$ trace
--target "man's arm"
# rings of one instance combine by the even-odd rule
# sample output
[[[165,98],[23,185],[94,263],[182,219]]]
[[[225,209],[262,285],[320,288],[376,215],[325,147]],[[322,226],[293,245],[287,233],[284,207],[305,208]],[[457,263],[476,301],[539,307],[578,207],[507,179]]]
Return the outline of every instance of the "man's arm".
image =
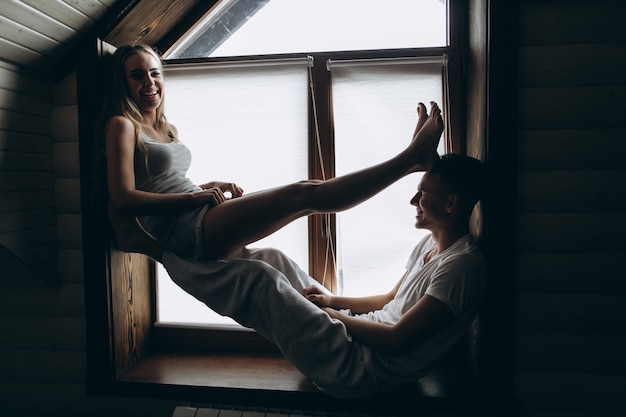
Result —
[[[417,341],[424,339],[448,325],[453,319],[452,311],[443,302],[429,295],[424,295],[398,322],[392,325],[380,323],[357,317],[347,315],[333,309],[324,308],[330,316],[343,322],[352,336],[362,343],[377,351],[394,354],[401,353]]]

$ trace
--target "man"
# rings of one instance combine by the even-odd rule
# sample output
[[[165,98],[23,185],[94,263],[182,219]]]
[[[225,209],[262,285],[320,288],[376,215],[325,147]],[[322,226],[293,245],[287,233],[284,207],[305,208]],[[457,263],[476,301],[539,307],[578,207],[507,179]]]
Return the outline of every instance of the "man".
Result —
[[[373,297],[355,298],[338,297],[321,292],[317,286],[308,287],[302,292],[308,299],[323,307],[330,316],[344,322],[350,334],[377,351],[397,354],[403,352],[413,344],[429,337],[452,324],[460,312],[468,309],[462,303],[480,300],[483,286],[484,267],[480,253],[472,240],[469,230],[469,220],[474,206],[482,194],[482,164],[475,159],[458,155],[445,155],[431,170],[425,173],[411,202],[417,209],[416,228],[427,229],[432,233],[415,248],[407,267],[407,272],[390,293]],[[410,289],[408,295],[406,287],[414,275],[419,275],[415,280],[420,282],[420,287]],[[471,292],[471,300],[464,300],[463,295]],[[351,314],[345,315],[339,309],[349,309]],[[473,275],[478,277],[472,283]]]
[[[469,233],[469,221],[473,208],[482,195],[483,181],[483,166],[477,159],[453,154],[443,156],[433,168],[425,173],[411,202],[416,208],[416,228],[428,229],[432,233],[421,241],[410,256],[405,275],[388,294],[359,298],[347,298],[324,293],[316,285],[303,289],[303,295],[320,306],[332,317],[343,323],[351,336],[366,347],[372,358],[368,361],[380,389],[392,388],[420,377],[463,336],[476,315],[484,293],[486,273],[483,257]]]

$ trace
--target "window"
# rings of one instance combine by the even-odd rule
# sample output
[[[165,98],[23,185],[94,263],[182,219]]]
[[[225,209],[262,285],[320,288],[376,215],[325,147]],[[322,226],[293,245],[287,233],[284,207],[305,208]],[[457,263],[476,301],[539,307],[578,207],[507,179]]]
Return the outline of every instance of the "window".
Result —
[[[418,100],[442,102],[442,61],[424,59],[406,60],[402,59],[381,64],[376,60],[361,62],[333,62],[329,65],[332,75],[332,102],[333,106],[335,173],[341,175],[374,164],[392,156],[403,149],[411,136],[416,122],[415,106]],[[421,174],[413,174],[402,179],[371,199],[348,211],[337,214],[337,259],[338,283],[340,292],[349,296],[362,296],[385,293],[391,289],[404,272],[405,263],[412,249],[427,232],[413,228],[414,210],[408,202],[414,194]],[[444,152],[444,142],[440,141],[439,154]]]
[[[193,30],[180,40],[167,54],[166,59],[181,59],[205,57],[253,56],[298,53],[313,53],[332,51],[378,50],[444,47],[448,45],[447,9],[445,0],[388,0],[382,3],[376,0],[221,0]]]
[[[87,386],[89,393],[183,399],[191,401],[257,404],[262,405],[301,408],[310,405],[336,411],[345,409],[346,403],[334,403],[316,391],[275,352],[246,351],[249,332],[211,332],[176,328],[164,333],[155,328],[154,282],[146,278],[153,266],[145,257],[122,253],[109,247],[105,225],[106,207],[93,204],[89,175],[83,175],[84,252],[87,330],[88,375]],[[344,169],[341,148],[334,146],[335,136],[340,134],[341,126],[330,123],[336,112],[341,112],[341,101],[336,90],[331,94],[331,84],[340,80],[335,63],[379,59],[397,59],[447,56],[447,88],[443,96],[449,105],[446,116],[447,142],[455,152],[466,152],[464,118],[472,119],[472,134],[468,136],[467,150],[476,156],[486,153],[487,108],[493,109],[494,104],[486,105],[492,97],[502,99],[502,92],[486,88],[488,59],[505,50],[502,38],[489,49],[487,25],[498,21],[498,14],[484,13],[482,1],[466,3],[452,0],[449,9],[449,42],[440,46],[426,45],[390,50],[355,49],[350,51],[282,52],[275,55],[224,57],[194,58],[194,62],[208,62],[305,58],[312,55],[316,65],[307,69],[307,76],[315,82],[315,97],[307,87],[307,141],[316,136],[311,131],[312,102],[316,104],[322,155],[328,177]],[[91,173],[89,164],[93,143],[91,127],[99,109],[99,86],[92,78],[102,67],[91,49],[77,71],[80,109],[81,173]],[[309,218],[314,237],[308,241],[309,265],[315,276],[323,276],[325,244],[318,235],[324,222],[332,225],[335,218],[323,219]],[[508,357],[500,347],[504,326],[491,325],[492,343],[489,357]],[[510,362],[490,360],[488,372],[496,376],[490,379],[500,384],[507,371],[501,364]],[[441,413],[441,398],[429,403],[427,398],[418,399],[410,395],[411,406],[427,410],[429,405]],[[421,2],[376,2],[375,6],[392,9],[397,16],[403,15],[398,5]],[[309,161],[308,174],[318,178],[321,174],[319,160]],[[514,155],[496,146],[490,149],[490,158]],[[197,340],[207,334],[223,337],[208,349],[206,339]],[[360,402],[360,410],[375,410],[371,402]],[[326,20],[321,19],[314,26],[326,30]],[[492,309],[500,317],[508,305]],[[342,234],[346,222],[340,218],[340,227],[335,236]],[[393,403],[392,413],[404,405],[402,401]],[[370,3],[362,0],[355,8],[369,7]],[[391,16],[380,12],[381,21],[390,21]],[[498,228],[499,223],[490,219],[490,229]],[[229,342],[233,340],[240,344],[237,352]],[[108,48],[104,43],[98,43],[99,52]],[[465,43],[470,37],[473,43],[469,51]],[[467,52],[468,60],[464,66],[462,59]],[[472,14],[462,7],[472,6]],[[325,67],[330,59],[331,72]],[[502,70],[488,73],[503,75]],[[332,6],[324,3],[328,13]],[[179,57],[171,63],[181,63]],[[461,68],[467,71],[465,80]],[[334,107],[330,110],[331,96]]]
[[[193,161],[188,176],[198,184],[214,179],[236,182],[248,193],[308,178],[307,150],[308,142],[307,91],[308,59],[302,58],[293,60],[281,60],[271,65],[265,63],[229,64],[175,67],[166,71],[167,117],[178,127],[180,139],[191,149]],[[235,325],[231,319],[217,315],[173,283],[162,266],[158,265],[158,295],[159,303],[157,320],[161,323],[220,324]],[[269,246],[280,247],[301,265],[308,265],[307,219],[303,217],[253,246]]]
[[[380,8],[377,2],[333,1],[300,2],[274,0],[268,1],[223,1],[217,5],[195,32],[165,55],[173,63],[166,68],[168,118],[178,127],[181,138],[191,149],[195,159],[189,176],[198,182],[216,179],[236,182],[250,192],[311,177],[322,178],[343,174],[381,161],[400,151],[409,141],[415,125],[417,100],[434,101],[448,107],[448,99],[443,97],[447,79],[447,60],[442,51],[418,48],[446,45],[446,4],[437,0],[419,2],[393,1]],[[272,246],[280,248],[327,286],[344,295],[356,296],[387,292],[402,275],[404,264],[412,248],[426,232],[413,229],[413,210],[408,203],[420,178],[415,174],[400,181],[363,205],[335,217],[312,220],[310,232],[305,218],[252,246]],[[160,325],[187,324],[234,325],[232,320],[220,317],[172,283],[163,268],[158,269],[158,320]],[[316,95],[326,93],[333,99],[313,101]],[[323,32],[314,27],[324,20]],[[401,48],[401,53],[389,52],[390,48]],[[330,238],[323,236],[322,229],[330,231]],[[351,48],[351,53],[336,52]],[[201,64],[198,58],[210,58]]]

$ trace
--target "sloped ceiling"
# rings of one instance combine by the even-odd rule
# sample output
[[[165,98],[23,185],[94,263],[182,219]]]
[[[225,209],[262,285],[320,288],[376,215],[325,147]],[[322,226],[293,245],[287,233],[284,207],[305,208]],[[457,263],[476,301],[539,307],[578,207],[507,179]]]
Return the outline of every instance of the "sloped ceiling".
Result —
[[[0,0],[0,60],[41,73],[61,74],[71,68],[80,49],[81,41],[94,37],[99,37],[115,46],[133,42],[141,42],[165,51],[206,13],[219,0]]]

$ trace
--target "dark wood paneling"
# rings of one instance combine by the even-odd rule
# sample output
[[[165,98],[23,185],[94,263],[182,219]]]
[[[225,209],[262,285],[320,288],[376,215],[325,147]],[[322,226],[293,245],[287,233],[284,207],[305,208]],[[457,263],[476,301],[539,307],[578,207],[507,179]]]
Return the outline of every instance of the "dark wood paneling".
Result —
[[[84,384],[77,383],[73,384],[24,382],[11,382],[2,380],[0,384],[0,399],[2,403],[2,413],[9,415],[24,415],[26,409],[28,415],[66,417],[72,416],[109,417],[127,417],[138,416],[161,417],[171,417],[176,405],[180,405],[180,401],[168,400],[153,398],[148,399],[121,395],[116,397],[88,395],[85,391]]]
[[[66,284],[59,288],[53,288],[42,286],[32,286],[27,289],[23,287],[12,287],[3,288],[0,294],[0,314],[11,315],[54,316],[84,317],[84,288],[82,284]]]
[[[49,80],[45,77],[40,75],[36,75],[22,68],[13,67],[12,65],[7,65],[0,61],[0,88],[43,99],[49,99],[50,95],[50,89]]]
[[[520,26],[525,29],[520,32],[520,44],[525,45],[569,44],[626,41],[626,33],[623,29],[622,23],[626,20],[626,3],[621,0],[586,0],[558,1],[522,1],[520,9]]]
[[[626,294],[576,294],[554,293],[547,294],[535,293],[517,295],[517,327],[520,331],[527,332],[580,333],[599,334],[621,334],[626,327]]]
[[[86,353],[81,351],[59,350],[55,351],[43,350],[0,349],[0,365],[4,380],[15,382],[44,383],[73,384],[79,384],[83,382],[86,371]]]
[[[190,14],[197,19],[202,15],[195,11],[198,6],[202,7],[202,13],[209,9],[215,2],[198,0],[142,0],[135,5],[123,18],[103,39],[107,42],[117,47],[130,43],[144,43],[151,46],[156,46],[162,39],[170,34]]]
[[[607,374],[544,372],[517,372],[516,378],[519,391],[525,393],[520,403],[523,409],[528,410],[524,415],[542,415],[532,410],[560,410],[556,412],[545,412],[544,416],[573,416],[598,417],[602,416],[613,417],[623,416],[626,409],[626,396],[623,395],[626,390],[626,377],[622,374]]]
[[[606,85],[616,85],[623,84],[626,71],[626,43],[612,43],[598,44],[553,45],[528,46],[520,48],[520,87],[548,87]]]
[[[599,334],[549,333],[533,332],[517,334],[516,349],[519,353],[516,365],[518,370],[523,372],[530,371],[575,372],[604,373],[626,373],[626,334]]]
[[[53,160],[51,155],[16,152],[12,152],[0,151],[0,159],[3,171],[11,171],[46,172],[50,172],[53,166]]]
[[[4,130],[0,130],[0,149],[4,151],[23,152],[28,152],[38,154],[52,154],[53,142],[50,137],[41,135],[17,132]]]
[[[615,293],[626,294],[626,280],[623,273],[624,253],[536,253],[526,252],[519,254],[518,272],[521,279],[517,283],[518,292],[556,293],[611,294]]]
[[[626,253],[626,241],[624,237],[626,233],[626,216],[622,213],[587,213],[565,212],[536,213],[527,212],[519,214],[519,229],[518,244],[521,252],[543,252],[560,253],[564,252],[583,253]]]
[[[0,129],[10,130],[21,133],[24,133],[47,136],[51,142],[50,132],[50,121],[49,117],[35,115],[9,110],[0,109]]]
[[[27,210],[15,212],[9,212],[3,213],[2,218],[3,220],[0,226],[0,233],[4,238],[9,234],[24,230],[38,229],[51,226],[54,227],[56,220],[56,216],[53,210]],[[21,246],[23,246],[25,242],[16,241],[15,243]]]
[[[626,171],[525,171],[520,174],[519,193],[525,197],[520,200],[519,210],[535,212],[569,212],[614,213],[622,212],[626,206],[626,193],[618,192],[616,188],[621,184],[626,187]]]
[[[519,128],[524,129],[563,129],[624,128],[626,121],[623,116],[626,112],[626,85],[615,85],[611,86],[581,87],[522,88],[519,92],[519,106],[524,109],[519,115]]]
[[[7,108],[17,112],[21,112],[42,117],[49,118],[51,106],[50,107],[49,97],[45,97],[41,98],[39,97],[21,93],[7,89],[2,91],[0,95],[0,108],[7,109]]]
[[[85,317],[25,315],[0,315],[0,347],[7,348],[61,350],[85,350]]]
[[[553,170],[557,171],[570,170],[578,171],[583,170],[591,171],[602,170],[612,171],[625,169],[626,165],[626,128],[608,129],[600,127],[589,129],[575,129],[523,130],[519,132],[519,160],[521,170]]]
[[[126,253],[112,248],[110,262],[111,311],[113,328],[113,351],[116,375],[119,376],[138,360],[145,355],[150,339],[150,331],[154,318],[152,314],[152,303],[149,297],[153,294],[150,269],[153,261],[143,255]]]
[[[0,199],[0,213],[8,213],[20,210],[34,210],[46,208],[51,210],[54,206],[54,194],[51,190],[31,191],[8,191],[0,189],[2,195],[2,199]],[[0,181],[0,188],[2,185],[2,181]]]

